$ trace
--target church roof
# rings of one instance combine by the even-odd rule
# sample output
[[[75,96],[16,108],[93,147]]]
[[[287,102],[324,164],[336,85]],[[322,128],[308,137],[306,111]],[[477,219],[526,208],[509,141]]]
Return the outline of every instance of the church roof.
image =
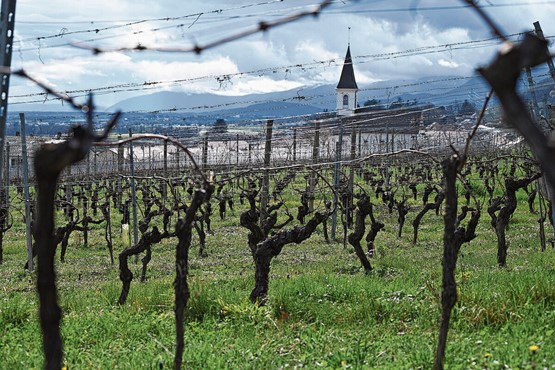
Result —
[[[353,66],[350,51],[350,46],[348,46],[342,71],[340,79],[338,84],[336,88],[339,89],[358,89],[358,87],[355,78]]]

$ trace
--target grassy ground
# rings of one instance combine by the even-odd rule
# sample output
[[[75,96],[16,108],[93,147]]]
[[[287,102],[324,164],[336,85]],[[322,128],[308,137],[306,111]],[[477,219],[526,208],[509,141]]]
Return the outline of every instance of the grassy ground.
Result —
[[[376,239],[377,255],[371,260],[374,270],[368,276],[363,273],[351,247],[338,243],[326,244],[320,231],[302,245],[290,245],[273,261],[268,304],[263,307],[253,306],[247,299],[253,284],[254,269],[246,241],[246,230],[236,226],[240,210],[231,212],[226,221],[213,223],[214,234],[207,237],[208,258],[198,258],[194,246],[191,258],[190,285],[192,293],[189,303],[184,365],[192,369],[277,369],[282,368],[431,369],[436,344],[440,313],[442,234],[442,217],[429,212],[423,219],[417,244],[412,246],[412,220],[419,208],[409,213],[402,237],[398,239],[396,214],[390,215],[385,207],[379,206],[375,215],[388,226]],[[508,231],[509,249],[508,268],[497,268],[495,236],[485,212],[477,231],[478,237],[462,249],[458,265],[459,301],[455,308],[449,338],[445,367],[449,369],[555,368],[555,251],[540,252],[537,215],[530,215],[521,193],[521,202]],[[171,368],[174,348],[173,288],[175,239],[154,247],[146,283],[137,282],[141,264],[131,264],[135,276],[126,305],[119,307],[116,303],[121,288],[117,267],[110,264],[99,228],[93,232],[91,246],[83,248],[75,236],[68,250],[65,264],[57,262],[59,293],[63,314],[64,363],[68,369],[144,369]],[[23,270],[25,255],[24,229],[17,224],[4,239],[4,264],[0,266],[0,369],[39,369],[43,364],[34,275]]]

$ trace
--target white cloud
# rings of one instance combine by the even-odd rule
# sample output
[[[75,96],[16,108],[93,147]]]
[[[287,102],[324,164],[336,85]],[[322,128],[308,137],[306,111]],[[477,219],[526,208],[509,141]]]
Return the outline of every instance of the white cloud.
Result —
[[[162,60],[146,60],[135,62],[131,62],[125,67],[138,79],[148,81],[193,80],[201,77],[212,76],[215,82],[216,76],[239,73],[239,71],[235,63],[228,58],[221,57],[216,59],[196,62],[181,62],[177,61],[171,62],[166,62]],[[185,85],[188,81],[183,81]]]
[[[307,60],[322,61],[334,59],[339,58],[340,56],[337,51],[331,51],[327,49],[327,47],[323,41],[316,41],[312,39],[306,39],[308,40],[303,40],[297,43],[295,50],[296,52],[305,56]]]
[[[259,93],[266,93],[290,90],[296,88],[303,86],[303,84],[295,81],[281,80],[275,80],[265,77],[260,78],[245,80],[240,80],[229,84],[223,89],[215,90],[211,91],[220,95],[243,95]]]
[[[449,61],[444,59],[439,59],[437,63],[441,66],[443,67],[450,68],[457,68],[460,66],[457,62],[453,61]]]

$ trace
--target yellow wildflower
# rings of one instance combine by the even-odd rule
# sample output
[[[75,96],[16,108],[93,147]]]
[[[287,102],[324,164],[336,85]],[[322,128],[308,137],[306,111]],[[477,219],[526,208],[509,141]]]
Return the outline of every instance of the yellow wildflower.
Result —
[[[488,352],[487,354],[486,352],[484,356],[487,358],[488,358],[492,356],[492,354]]]
[[[534,353],[537,351],[538,351],[539,347],[538,346],[534,344],[534,345],[529,346],[529,350]]]
[[[346,367],[347,365],[347,361],[345,360],[341,360],[341,365],[342,367]]]

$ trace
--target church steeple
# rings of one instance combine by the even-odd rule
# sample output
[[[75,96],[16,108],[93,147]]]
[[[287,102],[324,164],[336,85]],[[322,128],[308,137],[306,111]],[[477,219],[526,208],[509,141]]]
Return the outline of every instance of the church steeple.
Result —
[[[355,77],[351,55],[350,50],[350,45],[349,43],[347,50],[339,82],[336,88],[337,101],[336,110],[338,115],[353,115],[357,106],[356,97],[358,89]]]
[[[355,77],[352,61],[350,50],[350,46],[348,46],[345,58],[344,63],[339,82],[336,88],[339,89],[358,89]]]

